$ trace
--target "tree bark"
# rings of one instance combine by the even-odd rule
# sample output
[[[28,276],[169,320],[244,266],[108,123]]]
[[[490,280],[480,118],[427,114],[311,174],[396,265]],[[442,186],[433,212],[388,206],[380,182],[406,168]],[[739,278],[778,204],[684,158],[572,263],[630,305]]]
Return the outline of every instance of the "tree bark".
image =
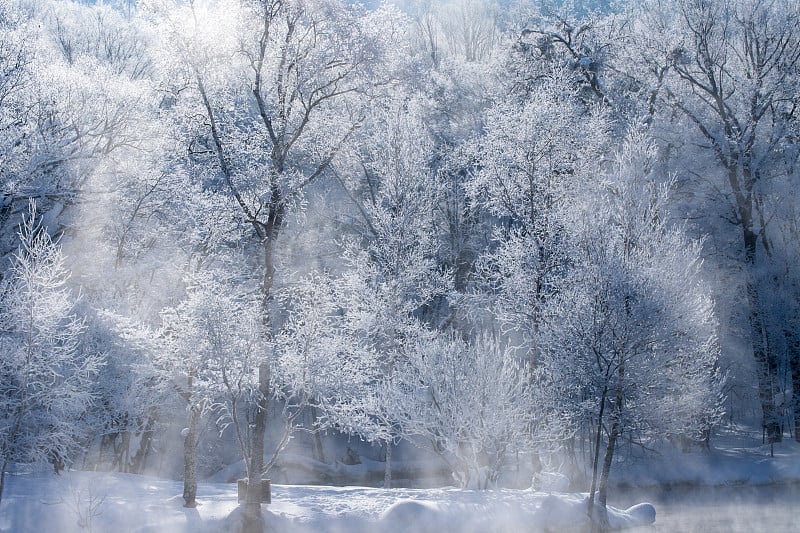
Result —
[[[767,443],[782,442],[782,430],[780,420],[780,413],[775,403],[775,396],[778,389],[778,364],[776,355],[769,345],[766,321],[761,310],[760,299],[756,283],[752,278],[755,272],[750,272],[746,288],[750,312],[748,316],[753,353],[755,360],[760,403],[762,408],[762,426],[764,430]],[[748,266],[755,271],[754,261],[749,261]]]
[[[118,448],[115,446],[114,458],[111,465],[112,470],[116,469],[120,472],[124,472],[126,473],[130,472],[129,458],[130,442],[130,431],[126,429],[120,433],[121,441]]]
[[[597,489],[599,457],[601,445],[604,414],[608,389],[605,385],[600,398],[599,409],[592,461],[592,479],[590,489],[588,505],[588,513],[591,518],[593,515],[594,500]]]
[[[386,457],[384,473],[384,488],[391,488],[392,482],[392,444],[391,440],[386,440]]]
[[[1,504],[5,486],[5,482],[6,474],[9,462],[5,456],[3,459],[2,466],[0,469],[0,502]]]
[[[620,432],[620,424],[618,418],[615,418],[609,435],[603,462],[603,466],[598,485],[598,501],[601,507],[605,508],[607,504],[608,481],[615,451],[616,445]]]
[[[252,436],[252,446],[248,476],[248,485],[245,506],[243,529],[243,533],[261,533],[264,529],[264,524],[261,512],[261,479],[263,472],[264,444],[267,421],[267,412],[269,404],[270,370],[268,362],[262,362],[259,366],[259,383],[258,396]]]
[[[312,421],[313,437],[313,449],[314,459],[322,463],[325,463],[325,457],[323,443],[322,443],[320,427],[316,407],[312,405],[310,408],[310,413]]]
[[[132,473],[141,474],[145,466],[147,458],[153,446],[151,446],[158,415],[157,409],[151,408],[148,418],[142,431],[139,446],[136,453],[134,455],[130,469]]]
[[[197,506],[196,498],[197,490],[196,467],[196,451],[197,429],[198,423],[200,416],[200,409],[193,405],[190,409],[189,426],[184,439],[184,487],[183,491],[184,507],[189,508],[193,508]]]
[[[791,376],[793,399],[792,403],[793,409],[793,421],[794,437],[797,442],[800,442],[800,337],[792,333],[789,344],[789,363]]]

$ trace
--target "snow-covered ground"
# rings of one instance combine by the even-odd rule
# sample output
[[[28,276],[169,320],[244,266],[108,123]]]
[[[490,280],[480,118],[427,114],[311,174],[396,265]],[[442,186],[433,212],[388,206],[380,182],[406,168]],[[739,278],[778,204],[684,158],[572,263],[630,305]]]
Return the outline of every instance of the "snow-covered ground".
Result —
[[[663,449],[656,453],[640,453],[638,459],[622,455],[612,471],[612,482],[618,485],[642,487],[667,486],[716,486],[761,485],[792,482],[800,482],[800,443],[787,437],[781,442],[774,445],[762,444],[760,431],[744,426],[721,427],[713,438],[711,450],[697,449],[685,453],[675,449]]]
[[[466,491],[455,489],[382,489],[357,487],[293,486],[275,485],[272,492],[273,503],[263,508],[265,516],[275,531],[298,533],[325,532],[348,533],[382,531],[447,532],[559,531],[573,528],[586,521],[584,496],[565,494],[557,495],[518,490]],[[193,533],[234,531],[239,515],[235,484],[221,483],[202,483],[199,488],[197,509],[182,508],[182,483],[126,474],[71,471],[57,477],[43,473],[12,475],[0,508],[0,529],[3,533],[46,532],[68,533],[89,531],[119,533],[189,532]],[[652,506],[636,506],[626,512],[611,510],[611,523],[619,527],[650,523],[654,519]]]
[[[754,531],[769,521],[771,532],[794,530],[794,505],[800,484],[800,444],[790,439],[772,447],[761,445],[758,432],[748,432],[743,428],[732,428],[719,434],[713,449],[645,455],[639,460],[628,458],[616,465],[610,503],[625,510],[610,509],[610,523],[618,528],[639,526],[634,531]],[[400,488],[392,489],[274,484],[272,490],[273,503],[264,507],[264,515],[275,531],[291,533],[452,532],[577,531],[587,522],[585,494],[552,493],[518,490],[469,491],[452,488]],[[72,471],[57,476],[45,471],[10,474],[0,507],[0,533],[77,532],[180,532],[193,533],[235,531],[240,515],[235,484],[216,480],[199,484],[197,509],[183,509],[182,482],[128,474]],[[656,507],[638,504],[644,501],[653,501]],[[367,469],[371,463],[353,466]]]

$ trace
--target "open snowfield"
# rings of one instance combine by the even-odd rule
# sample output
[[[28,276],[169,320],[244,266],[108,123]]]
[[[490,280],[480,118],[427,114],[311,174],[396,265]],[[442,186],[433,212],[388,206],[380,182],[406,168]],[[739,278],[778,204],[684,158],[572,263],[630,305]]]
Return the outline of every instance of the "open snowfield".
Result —
[[[632,528],[631,533],[659,531],[704,532],[748,532],[766,530],[776,533],[795,531],[796,504],[800,499],[800,443],[788,439],[772,448],[760,444],[757,432],[744,428],[721,429],[712,449],[647,455],[639,460],[628,458],[616,465],[615,482],[629,486],[612,488],[609,503],[627,511],[610,510],[610,521],[615,528]],[[272,504],[264,506],[265,516],[276,532],[301,533],[433,532],[437,533],[579,531],[586,522],[585,495],[514,490],[471,491],[452,488],[394,489],[275,484],[272,488]],[[207,482],[199,484],[197,509],[184,509],[181,482],[128,474],[73,471],[56,476],[46,471],[10,474],[0,507],[0,533],[78,532],[143,533],[206,533],[235,531],[239,516],[235,483]],[[369,463],[348,468],[378,467]]]
[[[582,496],[561,494],[557,496],[529,491],[502,490],[494,491],[466,491],[455,489],[383,489],[358,487],[296,486],[273,486],[273,504],[264,507],[265,515],[275,531],[296,533],[333,532],[412,531],[417,532],[556,531],[571,530],[585,521],[585,503]],[[68,533],[88,531],[122,533],[190,532],[195,533],[233,531],[239,515],[235,484],[202,483],[199,488],[197,509],[182,508],[182,482],[160,480],[136,475],[72,471],[57,477],[46,474],[26,474],[10,476],[8,489],[0,506],[0,529],[3,533],[48,532]],[[654,519],[652,506],[632,507],[628,512],[612,512],[612,524],[621,527],[650,523]]]

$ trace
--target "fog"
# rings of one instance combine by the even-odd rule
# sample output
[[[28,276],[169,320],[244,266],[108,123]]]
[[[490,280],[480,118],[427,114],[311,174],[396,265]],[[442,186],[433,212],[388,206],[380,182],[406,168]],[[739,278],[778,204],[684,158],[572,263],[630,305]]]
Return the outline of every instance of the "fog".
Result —
[[[233,482],[251,473],[270,477],[277,490],[265,513],[281,531],[349,531],[412,526],[420,531],[586,528],[609,505],[618,524],[631,525],[652,502],[658,531],[791,531],[800,475],[800,207],[797,91],[800,56],[800,14],[795,1],[575,0],[107,0],[0,0],[0,533],[86,529],[153,531],[225,531],[241,517]]]
[[[640,533],[656,531],[691,533],[695,532],[712,533],[748,533],[758,531],[787,532],[797,530],[797,503],[800,497],[800,484],[777,484],[765,486],[698,487],[677,487],[669,489],[638,489],[619,494],[618,502],[645,500],[652,502],[657,508],[657,521],[652,527],[631,529],[631,533]]]

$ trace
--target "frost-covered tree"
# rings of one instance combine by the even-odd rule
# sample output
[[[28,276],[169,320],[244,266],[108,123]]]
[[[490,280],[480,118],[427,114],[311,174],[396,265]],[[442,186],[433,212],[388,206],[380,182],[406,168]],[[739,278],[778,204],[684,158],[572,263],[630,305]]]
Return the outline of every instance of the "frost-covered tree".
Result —
[[[457,483],[463,487],[484,489],[495,486],[506,462],[512,454],[527,450],[534,438],[531,428],[535,420],[528,375],[512,349],[502,346],[496,339],[480,338],[469,343],[457,333],[449,332],[436,333],[430,332],[421,336],[405,350],[406,356],[399,362],[393,374],[383,384],[389,409],[406,439],[423,439],[449,465]]]
[[[798,125],[797,85],[800,74],[800,14],[797,3],[783,0],[713,1],[679,0],[672,2],[646,2],[631,7],[642,26],[634,35],[635,62],[648,65],[647,74],[636,80],[640,86],[651,87],[649,113],[657,116],[658,135],[677,156],[670,161],[689,182],[682,187],[703,202],[688,206],[690,213],[700,219],[718,249],[715,260],[726,267],[735,293],[727,297],[742,307],[743,335],[752,348],[765,435],[771,443],[782,440],[781,408],[774,403],[787,388],[780,380],[779,369],[789,360],[797,360],[795,332],[798,327],[774,327],[789,317],[775,315],[770,301],[776,266],[782,262],[781,232],[786,226],[781,220],[785,195],[793,192],[797,173],[798,153],[795,142]],[[709,211],[707,198],[713,198],[714,209]],[[643,73],[642,69],[631,68],[632,73]],[[688,179],[695,174],[703,179]]]
[[[322,274],[311,274],[299,280],[281,295],[288,314],[287,319],[277,336],[277,356],[274,362],[275,392],[284,407],[287,424],[284,439],[288,440],[291,420],[304,408],[311,410],[315,426],[305,429],[313,431],[317,438],[321,430],[333,428],[349,435],[356,435],[370,442],[384,442],[392,438],[390,425],[384,423],[377,397],[377,385],[382,377],[381,355],[373,348],[372,339],[359,328],[368,312],[361,298],[359,279],[351,272],[337,278]],[[314,441],[318,460],[324,460],[319,439]]]
[[[151,197],[154,169],[160,169],[163,151],[154,149],[162,140],[154,127],[156,105],[160,98],[146,78],[150,75],[148,41],[140,23],[104,5],[94,6],[72,2],[9,2],[0,7],[3,29],[0,33],[2,72],[0,111],[4,145],[0,149],[0,188],[3,198],[0,214],[0,255],[11,254],[16,247],[13,229],[30,198],[35,198],[47,233],[58,236],[72,274],[69,286],[81,285],[81,303],[87,322],[87,341],[106,353],[108,360],[98,376],[96,423],[101,459],[114,449],[112,464],[119,469],[136,469],[144,455],[129,447],[141,430],[148,435],[156,418],[149,416],[151,405],[145,405],[146,389],[131,371],[130,351],[124,346],[113,346],[114,334],[108,335],[92,310],[136,306],[138,312],[155,301],[146,295],[158,294],[159,277],[152,277],[155,261],[145,267],[139,262],[161,227],[155,229],[152,204],[144,201]]]
[[[414,22],[412,29],[414,45],[426,54],[435,68],[439,67],[443,59],[461,62],[477,62],[486,61],[498,49],[502,34],[499,25],[500,10],[495,2],[464,1],[460,2],[435,2],[428,0],[414,1],[410,8]]]
[[[148,71],[148,55],[144,50],[144,40],[134,25],[106,6],[87,6],[71,2],[48,2],[25,5],[10,1],[7,22],[16,21],[15,31],[9,33],[9,39],[19,39],[24,53],[18,54],[9,82],[18,85],[24,82],[24,100],[12,99],[7,103],[16,103],[18,125],[27,125],[27,135],[15,139],[15,162],[20,171],[8,185],[13,187],[15,196],[23,201],[27,198],[47,198],[67,206],[82,201],[85,188],[102,162],[126,148],[136,147],[147,130],[143,122],[136,129],[131,123],[141,117],[140,110],[153,92],[143,78]]]
[[[228,273],[219,269],[200,270],[187,274],[185,297],[179,304],[162,309],[160,326],[155,330],[140,326],[128,327],[124,333],[126,337],[150,352],[151,366],[146,372],[155,378],[168,395],[178,395],[186,405],[188,426],[181,432],[184,439],[184,501],[186,507],[195,507],[197,486],[196,472],[198,437],[198,426],[203,417],[213,413],[221,430],[232,426],[243,458],[246,462],[251,452],[248,441],[250,426],[246,411],[255,394],[257,361],[264,357],[265,350],[263,328],[256,296],[237,280],[231,281]]]
[[[57,472],[64,467],[83,444],[89,429],[87,419],[93,401],[94,379],[103,363],[103,355],[84,350],[83,337],[86,323],[75,311],[76,298],[68,285],[69,275],[60,246],[52,241],[36,216],[35,204],[31,202],[29,213],[20,226],[19,237],[20,243],[9,271],[1,286],[0,325],[0,409],[0,498],[9,464],[51,462]]]
[[[553,388],[550,395],[559,409],[566,409],[571,419],[588,424],[592,431],[592,477],[589,502],[590,515],[597,496],[600,523],[604,523],[609,474],[623,433],[637,439],[685,438],[703,441],[721,413],[722,381],[717,368],[719,352],[712,301],[702,278],[701,242],[688,240],[681,228],[670,225],[667,204],[669,188],[655,183],[648,174],[654,152],[649,138],[635,131],[629,135],[611,171],[603,179],[596,196],[591,197],[574,232],[572,267],[558,293],[547,301],[540,341],[546,386]]]
[[[489,308],[502,326],[504,333],[520,336],[523,350],[531,367],[536,366],[536,345],[541,309],[547,298],[557,290],[558,279],[563,276],[568,260],[565,250],[565,225],[577,195],[597,167],[606,134],[607,125],[602,113],[589,113],[583,108],[570,84],[568,71],[554,71],[532,88],[530,99],[499,104],[488,113],[485,134],[476,140],[474,169],[466,183],[466,192],[472,204],[480,207],[493,222],[492,246],[487,247],[477,264],[479,291],[474,306]]]
[[[194,2],[184,6],[168,2],[153,2],[151,6],[164,38],[162,57],[170,69],[170,83],[179,105],[185,105],[184,119],[194,122],[195,137],[189,144],[194,157],[205,159],[213,185],[227,192],[235,203],[235,216],[251,228],[259,253],[258,269],[262,280],[262,313],[268,335],[272,335],[275,268],[280,249],[279,240],[289,219],[302,210],[305,189],[325,175],[337,154],[361,122],[363,106],[376,82],[370,69],[379,64],[383,45],[371,24],[380,19],[337,0],[271,0],[254,2]],[[247,516],[257,519],[258,487],[263,464],[263,437],[266,426],[266,404],[269,391],[263,390],[254,425]],[[261,363],[262,384],[268,384],[269,359]]]
[[[0,192],[2,199],[0,206],[0,245],[0,255],[4,256],[16,248],[15,237],[12,230],[6,231],[14,198],[24,185],[29,157],[29,145],[24,141],[34,128],[30,120],[33,104],[28,91],[31,85],[31,77],[30,66],[33,60],[29,20],[16,10],[13,2],[3,1],[0,5],[0,132],[2,139],[0,143]]]
[[[251,479],[248,517],[255,517],[258,479],[278,456],[262,452],[269,400],[289,423],[278,452],[307,413],[314,429],[334,428],[387,446],[386,483],[390,484],[392,444],[403,437],[436,445],[465,483],[495,479],[506,450],[565,442],[549,421],[563,416],[566,431],[595,444],[595,485],[599,492],[623,434],[633,443],[657,438],[703,441],[717,413],[719,388],[712,354],[752,344],[756,370],[736,377],[760,399],[767,438],[777,441],[790,406],[799,428],[800,355],[796,180],[798,157],[798,9],[790,0],[666,0],[621,4],[616,12],[580,10],[573,1],[526,8],[523,2],[414,2],[408,16],[388,5],[370,8],[342,0],[150,0],[131,3],[0,0],[0,258],[10,259],[18,245],[15,227],[30,198],[37,198],[46,232],[59,238],[73,275],[63,286],[80,287],[87,321],[80,350],[106,351],[108,363],[97,371],[98,408],[78,421],[97,424],[101,463],[129,471],[139,470],[173,403],[187,405],[187,505],[193,500],[191,465],[197,421],[211,415],[235,433]],[[704,290],[722,314],[717,342]],[[699,257],[714,265],[715,286],[704,285]],[[499,416],[492,420],[473,399],[485,395]],[[0,275],[11,292],[15,258]],[[658,146],[636,133],[623,142],[621,132],[647,130]],[[453,373],[466,375],[454,389],[448,380]],[[464,364],[484,370],[468,376]]]
[[[546,76],[551,69],[567,69],[569,85],[576,90],[579,97],[585,104],[610,103],[616,98],[606,86],[609,55],[616,49],[613,45],[618,33],[614,16],[596,11],[580,11],[571,3],[543,3],[520,9],[512,25],[517,26],[522,22],[525,26],[515,28],[516,40],[507,59],[510,67],[508,85],[518,94],[526,94],[531,87],[535,87],[541,77]]]
[[[439,248],[436,207],[441,195],[441,182],[437,180],[432,165],[434,146],[418,102],[412,100],[404,105],[374,112],[375,136],[363,145],[363,182],[353,195],[358,207],[362,241],[350,241],[346,258],[352,270],[348,282],[354,298],[348,303],[355,309],[373,309],[372,313],[359,312],[353,315],[356,330],[366,337],[370,346],[380,354],[382,373],[390,380],[397,363],[407,356],[403,353],[425,329],[436,326],[439,321],[451,287],[450,274],[438,265]],[[390,454],[387,458],[387,485],[391,469]],[[392,425],[391,417],[383,416]]]

